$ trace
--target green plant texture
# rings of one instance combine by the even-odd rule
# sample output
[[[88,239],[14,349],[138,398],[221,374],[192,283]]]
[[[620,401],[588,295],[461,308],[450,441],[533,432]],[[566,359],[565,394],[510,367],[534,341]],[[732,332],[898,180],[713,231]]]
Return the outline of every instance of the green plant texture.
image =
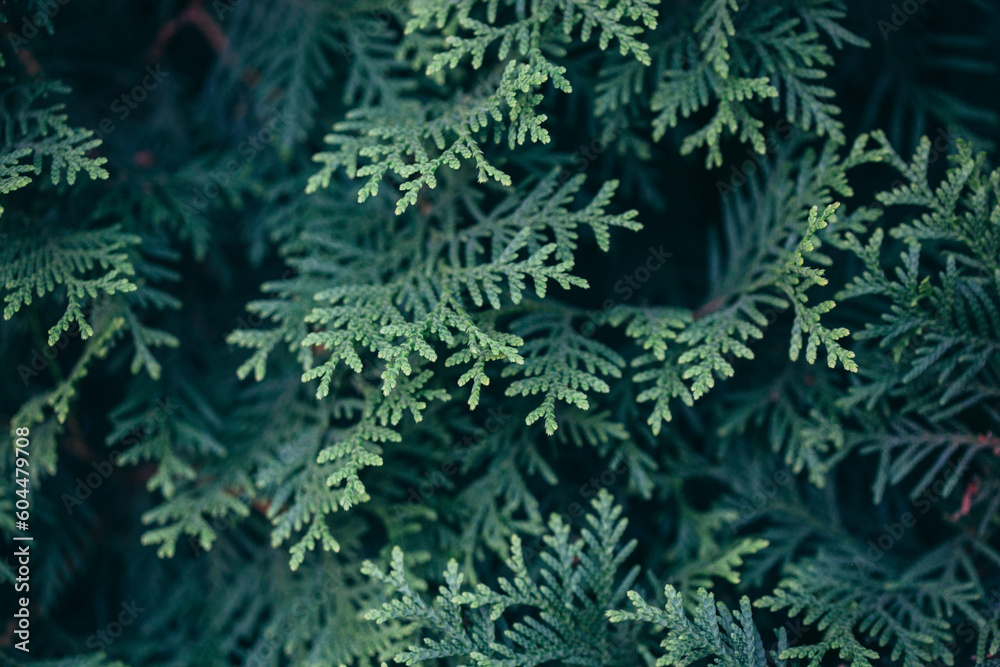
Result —
[[[0,516],[0,665],[15,667],[383,667],[393,664],[459,667],[968,667],[1000,664],[1000,20],[992,0],[266,0],[8,0],[0,3]]]

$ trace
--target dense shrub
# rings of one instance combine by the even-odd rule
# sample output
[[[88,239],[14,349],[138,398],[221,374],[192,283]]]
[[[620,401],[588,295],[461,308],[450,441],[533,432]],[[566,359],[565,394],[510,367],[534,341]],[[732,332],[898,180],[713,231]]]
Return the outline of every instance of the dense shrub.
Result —
[[[992,166],[997,144],[1000,7],[987,0],[673,0],[269,0],[8,0],[0,4],[0,273],[3,279],[0,491],[5,664],[86,665],[578,665],[985,665],[1000,648],[1000,171]]]

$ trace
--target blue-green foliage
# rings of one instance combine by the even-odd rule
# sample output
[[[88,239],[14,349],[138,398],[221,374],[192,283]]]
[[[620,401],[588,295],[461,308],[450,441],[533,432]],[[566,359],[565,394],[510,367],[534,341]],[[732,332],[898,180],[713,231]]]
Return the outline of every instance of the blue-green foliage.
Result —
[[[2,9],[12,38],[40,11],[38,36],[0,56],[0,359],[9,373],[0,390],[9,455],[16,427],[31,429],[31,483],[16,481],[13,456],[0,457],[0,532],[11,538],[16,495],[32,492],[33,598],[38,655],[0,654],[3,663],[89,667],[221,665],[717,665],[721,667],[984,664],[1000,650],[1000,407],[1000,170],[992,166],[995,114],[966,91],[995,102],[993,68],[979,43],[1000,21],[992,4],[970,0],[947,16],[929,2],[881,35],[895,5],[834,0],[407,0],[165,3],[136,14],[121,0],[46,10],[43,3],[10,0]],[[103,99],[142,69],[118,61],[163,60],[171,73],[111,131],[93,129],[118,106]],[[135,57],[89,43],[97,24],[155,38]],[[114,618],[108,598],[134,597],[145,610],[113,643],[93,639]],[[83,54],[115,75],[96,83],[74,71]],[[187,48],[199,38],[216,55],[189,59]],[[11,561],[0,563],[4,586],[17,579]],[[64,71],[74,89],[46,77]],[[854,77],[873,90],[861,101]]]

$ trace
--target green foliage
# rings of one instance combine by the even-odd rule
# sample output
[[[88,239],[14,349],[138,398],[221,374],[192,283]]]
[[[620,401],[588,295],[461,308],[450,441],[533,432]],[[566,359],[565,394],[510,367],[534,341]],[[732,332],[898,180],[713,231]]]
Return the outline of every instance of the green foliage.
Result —
[[[71,186],[75,183],[77,174],[82,170],[92,179],[107,179],[108,173],[102,165],[108,161],[103,157],[88,157],[87,153],[101,144],[100,139],[93,139],[94,131],[70,126],[64,103],[49,104],[50,96],[69,94],[70,88],[57,81],[44,81],[16,82],[10,74],[4,71],[6,64],[0,56],[0,82],[4,87],[0,101],[0,194],[6,194],[26,186],[33,180],[28,174],[39,176],[47,165],[52,184],[57,185],[63,180]]]
[[[655,28],[657,13],[648,0],[619,0],[592,6],[572,0],[545,0],[533,3],[529,9],[511,0],[502,3],[515,14],[508,23],[498,19],[500,1],[464,0],[458,3],[414,2],[405,30],[414,37],[414,63],[426,64],[425,75],[441,82],[444,68],[454,69],[468,58],[474,71],[482,69],[487,49],[497,45],[496,62],[493,71],[470,92],[460,92],[449,98],[430,102],[414,99],[399,100],[395,104],[355,110],[324,139],[337,150],[315,154],[314,159],[325,166],[309,180],[307,193],[328,185],[334,172],[342,167],[350,177],[369,177],[359,193],[360,203],[379,192],[379,183],[390,175],[398,179],[401,196],[396,206],[396,215],[417,204],[422,188],[436,188],[440,167],[460,168],[464,161],[475,164],[479,184],[494,181],[509,187],[512,178],[488,158],[484,146],[492,129],[492,143],[500,143],[505,135],[510,149],[525,143],[549,143],[549,134],[544,125],[548,115],[535,111],[545,97],[540,91],[548,82],[564,93],[573,92],[564,67],[547,54],[563,52],[578,26],[582,43],[589,41],[596,30],[601,51],[617,40],[620,52],[648,65],[647,46],[636,38],[644,29],[634,22],[639,21],[648,28]],[[440,31],[447,25],[457,32],[443,40],[417,39],[432,25]],[[474,17],[485,4],[485,21]]]
[[[539,313],[526,315],[514,322],[513,329],[521,340],[526,341],[521,350],[526,357],[522,366],[509,366],[504,369],[503,376],[523,375],[524,377],[512,383],[505,393],[510,396],[544,394],[543,403],[525,418],[529,425],[544,416],[546,431],[550,436],[557,428],[555,413],[556,401],[561,401],[584,410],[588,409],[587,391],[607,393],[610,387],[601,376],[619,378],[625,362],[619,355],[606,346],[577,333],[565,313]],[[541,332],[543,337],[534,337]]]
[[[593,374],[618,375],[621,362],[616,354],[595,343],[583,341],[583,350],[551,354],[567,345],[524,339],[542,334],[558,338],[565,327],[564,319],[527,316],[512,324],[509,333],[498,329],[496,310],[506,314],[533,309],[525,299],[529,279],[536,297],[545,298],[550,280],[564,289],[588,285],[572,273],[581,230],[588,227],[600,248],[607,250],[611,228],[639,229],[634,212],[613,215],[605,210],[618,183],[607,182],[583,208],[569,208],[585,179],[580,175],[559,183],[554,172],[542,179],[526,198],[507,197],[487,212],[470,202],[455,203],[471,224],[460,226],[448,211],[423,215],[411,214],[399,219],[373,218],[357,210],[345,215],[351,231],[340,229],[340,238],[324,238],[306,231],[302,239],[308,244],[289,244],[290,263],[299,270],[299,277],[263,286],[280,298],[252,303],[248,309],[279,324],[276,330],[238,330],[229,337],[230,343],[257,350],[240,369],[241,377],[253,370],[256,378],[264,377],[266,358],[284,340],[304,363],[304,380],[320,379],[317,398],[326,396],[341,364],[360,374],[366,367],[361,354],[374,353],[382,360],[382,391],[387,397],[406,390],[398,386],[412,373],[412,356],[436,363],[441,348],[449,352],[443,366],[464,368],[457,382],[460,387],[472,382],[468,405],[476,408],[482,388],[489,384],[488,362],[506,363],[502,375],[524,374],[508,391],[508,395],[546,393],[542,405],[527,418],[529,424],[545,414],[547,431],[555,431],[554,404],[557,399],[586,408],[585,390],[607,391],[607,385]],[[380,237],[385,223],[398,229],[394,238]],[[319,360],[307,350],[323,350]],[[545,351],[544,362],[535,359]]]
[[[435,665],[923,666],[989,664],[1000,651],[1000,189],[997,66],[988,48],[1000,18],[992,2],[906,3],[824,0],[655,2],[651,0],[300,0],[149,3],[7,0],[0,51],[0,359],[9,376],[0,385],[0,534],[31,537],[31,654],[0,647],[4,664],[161,667],[240,664],[264,667]],[[18,584],[20,562],[0,556],[0,583]],[[142,610],[127,624],[120,604]]]
[[[17,242],[6,244],[0,257],[3,269],[0,273],[4,283],[4,318],[8,320],[35,298],[44,297],[59,288],[66,289],[68,303],[65,313],[48,331],[48,345],[53,345],[61,335],[72,327],[78,327],[82,338],[87,339],[95,332],[83,316],[82,303],[85,299],[135,290],[136,286],[129,279],[136,272],[125,249],[140,242],[139,237],[121,233],[120,228],[112,227],[104,230],[68,234],[60,238],[30,238]]]
[[[820,319],[836,305],[832,300],[809,305],[809,290],[826,285],[825,270],[806,265],[806,261],[827,266],[832,259],[819,251],[819,235],[835,217],[839,204],[831,201],[834,196],[849,197],[854,193],[846,181],[846,171],[859,165],[881,159],[882,151],[867,149],[868,137],[861,135],[845,158],[838,157],[835,146],[828,144],[821,155],[804,155],[794,181],[786,166],[766,171],[759,189],[754,188],[747,198],[734,198],[726,209],[725,232],[730,250],[726,270],[706,305],[697,309],[621,307],[610,313],[611,324],[625,327],[625,333],[648,351],[631,362],[640,369],[634,377],[637,382],[650,384],[636,400],[655,404],[649,422],[655,434],[673,416],[668,403],[677,397],[689,406],[715,386],[716,378],[732,377],[735,359],[754,359],[749,340],[763,338],[765,330],[781,311],[790,308],[794,315],[788,357],[795,362],[806,338],[805,359],[813,364],[820,344],[826,349],[828,366],[857,371],[854,354],[837,342],[849,333],[845,327],[827,328]],[[820,213],[816,202],[821,202],[826,208]],[[773,188],[782,193],[772,197]]]
[[[786,122],[840,144],[846,141],[838,107],[830,101],[835,91],[821,83],[835,60],[822,40],[824,34],[839,49],[845,44],[867,48],[868,42],[840,25],[846,15],[839,3],[825,0],[770,5],[766,3],[742,3],[735,0],[704,0],[693,15],[681,9],[681,20],[672,26],[673,32],[650,49],[655,66],[650,77],[636,67],[623,63],[606,68],[597,109],[602,112],[614,110],[649,86],[649,105],[652,112],[652,138],[658,141],[679,124],[714,105],[714,111],[703,125],[686,133],[679,149],[685,155],[702,148],[707,149],[706,166],[717,167],[723,165],[722,138],[734,135],[759,155],[771,151],[761,111],[763,102],[770,100],[772,108],[783,108]]]
[[[914,210],[887,231],[906,246],[892,265],[884,259],[886,239],[883,229],[875,229],[864,245],[852,232],[846,232],[845,244],[863,263],[865,270],[841,291],[840,299],[877,298],[882,303],[879,323],[869,323],[858,339],[878,341],[863,382],[839,401],[845,409],[891,405],[893,415],[855,438],[865,452],[879,454],[879,471],[874,484],[876,501],[884,496],[888,485],[898,485],[926,462],[931,462],[908,492],[913,499],[924,493],[933,479],[947,469],[948,479],[942,493],[948,497],[977,462],[992,458],[996,446],[991,432],[965,426],[995,419],[996,380],[1000,369],[1000,358],[995,341],[1000,330],[1000,237],[997,233],[997,201],[1000,173],[987,167],[985,154],[974,154],[969,143],[960,140],[951,165],[937,185],[931,185],[929,174],[931,142],[923,138],[909,163],[891,150],[890,161],[905,179],[877,196],[880,205]],[[990,482],[976,495],[976,505],[994,506],[997,491]],[[984,531],[989,518],[983,515],[979,530]]]
[[[840,564],[845,560],[843,555],[823,552],[803,564],[787,566],[783,580],[773,594],[758,600],[757,605],[774,610],[787,609],[790,615],[803,615],[804,622],[815,625],[823,633],[821,642],[785,649],[783,657],[816,659],[830,651],[836,651],[838,656],[854,665],[871,666],[870,659],[879,658],[880,653],[867,647],[861,638],[866,634],[880,646],[892,645],[889,660],[907,666],[924,665],[939,660],[947,664],[953,656],[949,645],[954,639],[947,617],[953,614],[961,615],[987,637],[997,630],[982,631],[988,622],[975,603],[984,597],[981,584],[966,571],[957,571],[941,564],[948,562],[947,555],[939,550],[926,555],[907,570],[894,577],[883,571],[875,575],[861,564],[849,575]],[[995,641],[988,651],[992,653],[998,648]],[[838,571],[836,579],[829,575]],[[980,645],[980,657],[985,646]]]
[[[996,373],[998,358],[991,340],[997,337],[1000,320],[997,279],[1000,238],[996,200],[1000,183],[1000,171],[984,168],[985,154],[973,155],[970,144],[960,141],[953,166],[936,189],[928,183],[928,161],[932,144],[924,137],[909,164],[893,153],[892,163],[909,182],[877,196],[885,207],[904,206],[920,207],[923,213],[889,230],[892,236],[908,244],[893,277],[882,266],[883,229],[876,229],[864,247],[852,233],[846,237],[852,251],[864,261],[866,271],[842,290],[841,299],[880,294],[892,303],[881,324],[868,326],[862,338],[877,340],[903,368],[857,399],[871,401],[899,392],[903,388],[924,396],[906,409],[927,412],[935,422],[948,418],[958,409],[970,408],[994,396],[976,376]],[[935,282],[921,271],[921,263],[933,266]]]
[[[294,143],[305,138],[314,121],[318,105],[318,98],[334,73],[333,62],[335,53],[347,48],[343,39],[343,17],[334,5],[321,2],[298,2],[289,4],[284,11],[276,14],[259,5],[240,4],[230,7],[220,6],[217,13],[226,19],[229,38],[243,45],[242,57],[246,67],[252,68],[259,79],[258,94],[254,98],[256,116],[268,119],[283,118],[278,145],[282,150],[289,150]],[[219,77],[238,77],[240,71],[225,67],[219,69]],[[295,45],[290,49],[274,49],[275,44]]]
[[[680,594],[668,584],[663,591],[666,601],[663,609],[651,606],[636,592],[630,591],[628,595],[636,611],[609,611],[608,616],[614,623],[635,622],[651,623],[667,630],[668,635],[659,646],[665,651],[656,661],[657,666],[675,665],[685,667],[708,657],[716,659],[710,664],[728,667],[764,667],[769,664],[759,632],[753,621],[749,598],[742,597],[738,613],[734,613],[704,589],[699,589],[693,606],[697,610],[690,614],[686,611]]]
[[[511,539],[511,558],[506,562],[514,577],[498,579],[496,591],[481,583],[473,592],[463,588],[464,579],[455,560],[449,562],[440,591],[429,604],[407,582],[402,551],[394,548],[389,573],[368,562],[362,571],[393,590],[393,599],[365,616],[379,623],[398,621],[411,622],[423,640],[423,646],[412,645],[395,659],[408,666],[446,657],[466,657],[476,665],[540,665],[554,660],[570,664],[634,665],[634,649],[628,627],[613,632],[602,620],[606,613],[618,604],[638,573],[635,568],[622,575],[619,571],[637,544],[634,540],[620,544],[627,524],[610,494],[603,490],[592,502],[594,513],[586,515],[586,525],[577,536],[556,514],[550,520],[542,551],[528,556],[540,560],[539,570],[533,577],[520,539],[516,536]],[[508,629],[498,634],[497,623]]]

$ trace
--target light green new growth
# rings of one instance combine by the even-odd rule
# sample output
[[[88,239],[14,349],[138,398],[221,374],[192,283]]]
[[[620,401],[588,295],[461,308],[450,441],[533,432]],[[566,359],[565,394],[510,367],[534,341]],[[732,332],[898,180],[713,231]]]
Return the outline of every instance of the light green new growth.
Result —
[[[41,175],[47,163],[52,185],[59,185],[63,178],[68,185],[75,184],[77,173],[84,170],[92,179],[106,179],[109,173],[101,166],[108,161],[103,157],[88,157],[87,153],[101,144],[100,139],[93,139],[94,131],[87,129],[74,128],[67,124],[68,115],[63,112],[66,104],[60,103],[43,106],[50,96],[69,93],[69,88],[57,81],[39,80],[10,86],[13,77],[3,72],[4,62],[0,57],[0,81],[6,88],[0,95],[0,193],[5,194],[28,185],[33,179],[27,174]]]
[[[524,374],[510,389],[511,394],[546,393],[541,409],[528,422],[545,415],[547,430],[554,430],[554,404],[557,399],[579,405],[586,390],[606,391],[606,384],[590,376],[619,373],[620,358],[605,348],[588,342],[584,376],[576,374],[577,352],[569,352],[560,360],[553,356],[540,365],[531,359],[544,349],[540,338],[526,344],[524,337],[564,330],[560,317],[534,321],[524,318],[504,332],[497,323],[497,315],[534,309],[525,297],[529,290],[540,299],[546,296],[550,280],[564,289],[588,286],[573,271],[581,230],[588,227],[600,248],[607,250],[611,228],[639,229],[634,212],[611,214],[606,211],[618,183],[608,181],[583,208],[571,206],[585,179],[579,174],[560,184],[551,172],[525,197],[509,196],[486,212],[470,201],[461,203],[467,225],[450,216],[410,214],[393,222],[368,216],[359,210],[352,229],[344,230],[338,239],[309,236],[308,258],[292,260],[304,271],[325,267],[306,282],[309,292],[300,292],[303,278],[265,285],[265,290],[278,293],[279,299],[252,303],[249,309],[279,323],[279,330],[238,330],[229,336],[230,343],[258,350],[241,368],[240,373],[263,377],[267,358],[281,341],[287,341],[293,351],[315,351],[299,355],[305,368],[303,380],[319,379],[318,398],[328,395],[333,376],[343,364],[359,374],[368,366],[362,356],[374,352],[381,361],[382,391],[387,397],[400,390],[396,386],[411,373],[414,357],[436,362],[444,351],[444,366],[465,368],[457,385],[471,384],[469,405],[476,408],[481,388],[490,382],[486,364],[499,361],[506,365],[502,375]],[[397,227],[390,244],[381,229],[386,222]],[[293,308],[290,299],[307,301]]]
[[[504,0],[517,17],[513,23],[497,25],[500,1],[462,0],[456,3],[414,2],[406,28],[417,51],[412,61],[426,64],[426,75],[440,82],[445,68],[453,69],[468,60],[473,70],[482,70],[487,49],[497,45],[497,63],[485,69],[490,73],[469,93],[461,92],[446,100],[406,99],[393,105],[354,110],[324,139],[337,150],[315,154],[313,159],[324,164],[321,170],[309,179],[307,193],[328,186],[335,171],[343,168],[349,177],[368,177],[358,196],[360,203],[377,194],[383,179],[396,178],[402,196],[396,204],[396,215],[417,204],[423,188],[436,188],[440,167],[457,169],[470,160],[476,167],[480,184],[491,180],[510,187],[512,178],[485,154],[489,144],[506,140],[511,149],[526,143],[547,143],[550,137],[544,126],[548,116],[535,112],[543,99],[542,87],[549,83],[566,94],[573,90],[564,67],[551,58],[551,53],[561,53],[578,27],[581,42],[588,42],[596,32],[600,49],[604,50],[616,39],[620,52],[648,65],[647,46],[636,38],[644,31],[638,20],[647,28],[655,28],[657,13],[648,0],[606,0],[597,4],[566,0],[543,0],[527,6],[513,0]],[[454,33],[442,42],[417,39],[421,32],[433,26],[440,30],[447,25]],[[486,6],[487,22],[470,17],[475,8]]]
[[[739,610],[734,613],[703,588],[697,591],[697,599],[688,606],[692,611],[687,610],[680,594],[669,584],[664,589],[665,604],[662,609],[650,605],[636,591],[629,591],[628,595],[635,611],[608,611],[607,616],[613,623],[632,622],[654,624],[668,633],[660,645],[664,652],[656,661],[657,667],[687,667],[706,658],[714,658],[711,664],[720,667],[765,667],[769,664],[760,635],[753,621],[749,597],[741,597]]]

